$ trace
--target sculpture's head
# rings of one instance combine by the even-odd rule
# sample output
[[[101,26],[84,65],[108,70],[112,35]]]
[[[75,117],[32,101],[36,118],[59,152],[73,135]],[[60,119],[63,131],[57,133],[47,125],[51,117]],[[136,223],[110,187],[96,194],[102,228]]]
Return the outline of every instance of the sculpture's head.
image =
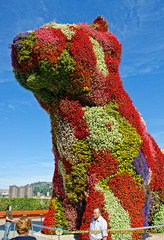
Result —
[[[11,45],[12,51],[12,64],[16,78],[21,85],[27,89],[32,91],[42,102],[51,103],[54,98],[62,98],[66,96],[72,99],[77,99],[83,101],[88,101],[92,104],[100,105],[106,103],[106,92],[110,90],[109,87],[108,81],[110,73],[117,73],[121,54],[121,45],[113,34],[108,31],[108,23],[100,16],[98,16],[91,25],[85,23],[73,24],[57,24],[53,22],[46,24],[39,29],[18,34],[14,39]]]

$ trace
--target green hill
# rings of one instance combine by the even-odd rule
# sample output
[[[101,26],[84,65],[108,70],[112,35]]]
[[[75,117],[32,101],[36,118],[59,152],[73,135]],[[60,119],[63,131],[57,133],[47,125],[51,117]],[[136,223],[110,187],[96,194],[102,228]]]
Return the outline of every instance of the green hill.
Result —
[[[43,195],[46,196],[48,191],[51,197],[52,193],[52,183],[50,182],[42,182],[38,181],[40,182],[35,182],[27,185],[31,185],[33,188],[33,192],[34,196],[37,196],[37,192],[39,192]]]

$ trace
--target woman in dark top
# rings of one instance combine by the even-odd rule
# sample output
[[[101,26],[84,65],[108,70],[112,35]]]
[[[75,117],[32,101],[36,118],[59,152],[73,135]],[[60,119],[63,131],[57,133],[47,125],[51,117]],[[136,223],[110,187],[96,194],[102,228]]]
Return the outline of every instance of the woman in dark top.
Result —
[[[19,236],[13,238],[10,240],[36,240],[36,238],[32,236],[28,235],[31,227],[32,223],[31,219],[29,219],[25,217],[21,217],[16,224],[16,229],[19,235]]]
[[[11,228],[11,225],[13,220],[13,216],[11,211],[12,209],[10,205],[7,207],[6,217],[5,230],[4,235],[2,239],[3,240],[8,240],[8,236],[10,232]]]

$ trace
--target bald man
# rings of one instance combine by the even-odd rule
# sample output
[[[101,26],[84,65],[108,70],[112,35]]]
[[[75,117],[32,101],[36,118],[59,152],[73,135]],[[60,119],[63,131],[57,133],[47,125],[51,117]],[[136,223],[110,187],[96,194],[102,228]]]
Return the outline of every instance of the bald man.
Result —
[[[107,223],[105,219],[101,216],[101,212],[100,208],[95,208],[93,211],[93,216],[90,226],[90,230],[100,230],[100,232],[96,234],[91,232],[90,235],[90,240],[107,240],[107,235],[108,237],[107,231],[104,229],[107,229]]]

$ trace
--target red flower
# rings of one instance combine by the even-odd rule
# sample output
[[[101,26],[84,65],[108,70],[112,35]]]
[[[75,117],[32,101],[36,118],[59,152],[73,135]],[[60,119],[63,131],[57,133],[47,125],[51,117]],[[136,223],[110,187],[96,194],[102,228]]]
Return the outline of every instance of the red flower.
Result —
[[[115,196],[119,199],[121,204],[125,210],[127,210],[130,216],[131,224],[132,228],[138,227],[142,227],[144,224],[144,215],[143,211],[144,205],[144,192],[142,186],[138,185],[133,178],[129,174],[125,172],[124,174],[118,175],[111,179],[109,179],[108,183],[110,188],[113,192]],[[141,239],[142,238],[138,234],[134,234],[133,237],[137,239]]]
[[[89,168],[88,173],[88,175],[92,175],[95,174],[95,176],[98,180],[104,178],[105,178],[111,175],[116,173],[118,170],[118,162],[111,154],[110,150],[101,150],[97,152],[94,152],[94,160],[92,164]]]
[[[74,131],[75,135],[78,139],[81,139],[87,137],[89,134],[88,126],[85,119],[83,118],[84,114],[84,110],[83,110],[81,105],[78,101],[70,100],[66,99],[62,99],[59,105],[60,109],[61,116],[66,120],[72,124],[72,127],[74,127]]]
[[[108,30],[108,25],[109,25],[105,19],[101,16],[99,16],[94,20],[93,25],[95,24],[98,25],[98,30],[102,32],[107,32]]]
[[[104,217],[108,224],[108,229],[109,227],[109,222],[108,213],[105,209],[105,202],[103,193],[100,191],[95,190],[93,186],[92,188],[90,185],[89,191],[89,195],[88,193],[86,208],[82,218],[82,223],[80,229],[81,230],[89,230],[90,228],[90,223],[93,216],[93,210],[95,207],[99,207],[102,211],[102,216]],[[84,240],[88,240],[89,238],[89,234],[87,233],[88,234],[84,233],[86,234],[81,234],[81,239]],[[110,233],[108,235],[108,239],[110,240],[112,239]]]
[[[56,211],[57,210],[53,209],[52,204],[52,202],[50,202],[50,206],[48,211],[44,219],[43,226],[51,227],[55,227],[56,223],[56,220],[55,215]],[[43,229],[42,232],[45,234],[54,234],[52,231],[52,230],[47,229]]]

